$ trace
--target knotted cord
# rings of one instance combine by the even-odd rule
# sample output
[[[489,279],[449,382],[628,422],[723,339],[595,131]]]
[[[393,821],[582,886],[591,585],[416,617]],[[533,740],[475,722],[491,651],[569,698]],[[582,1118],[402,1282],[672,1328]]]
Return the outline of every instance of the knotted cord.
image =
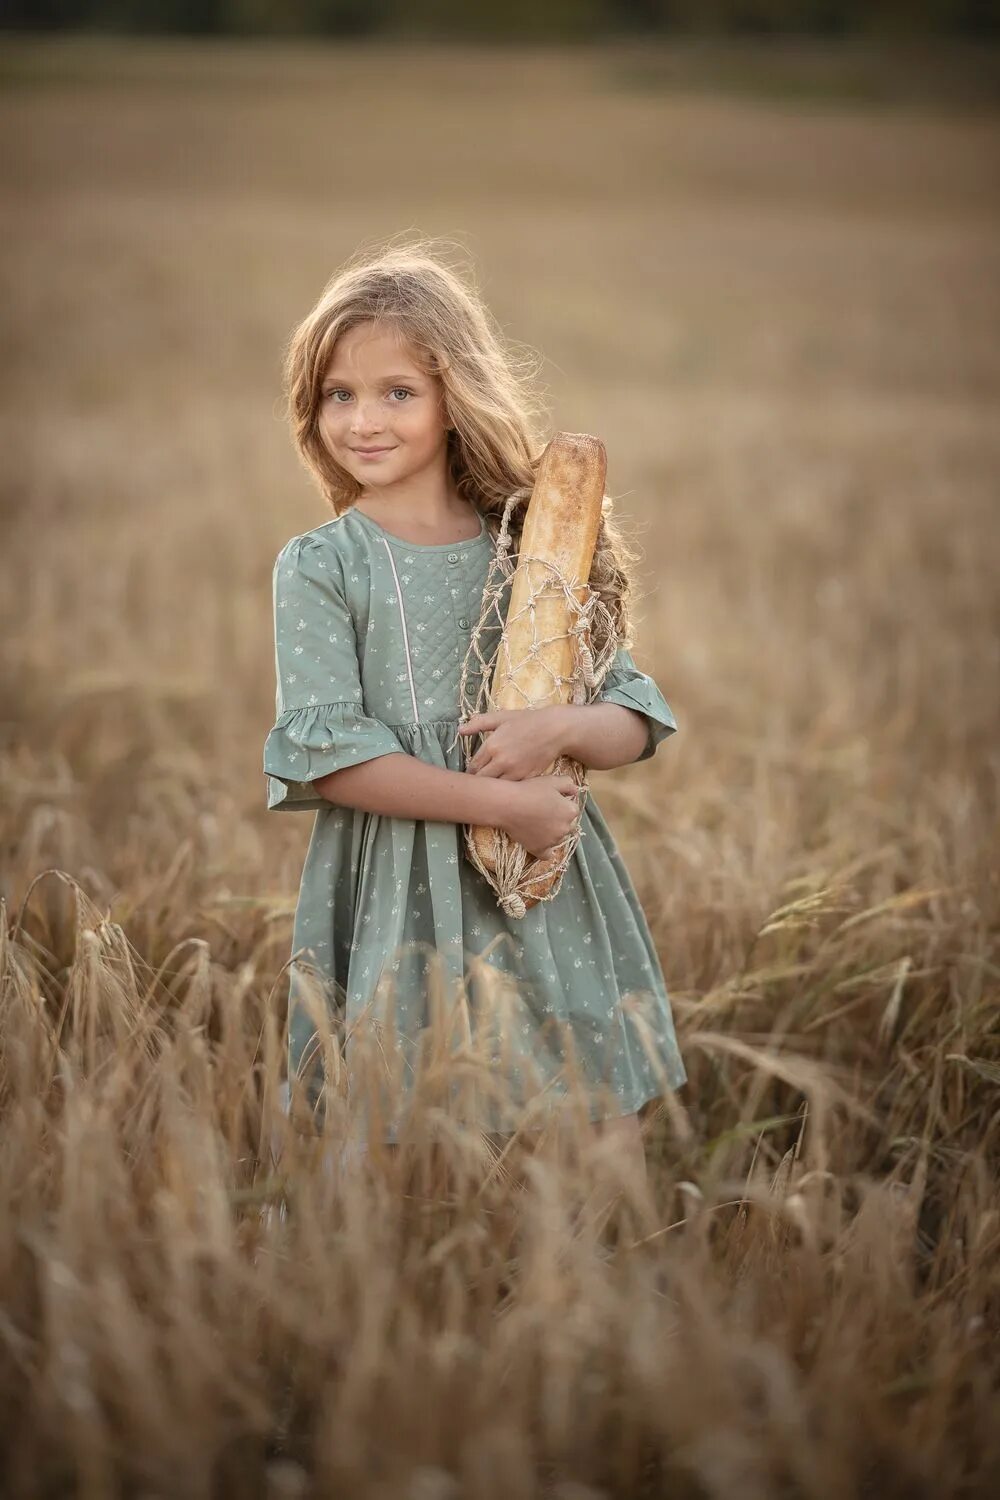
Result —
[[[461,724],[474,715],[496,710],[491,684],[499,674],[519,694],[526,709],[557,703],[586,704],[596,699],[619,646],[613,615],[594,588],[564,575],[548,560],[515,551],[509,524],[512,511],[532,491],[519,489],[507,499],[484,589],[480,616],[474,627],[463,664],[459,691]],[[463,827],[467,857],[496,891],[499,904],[508,915],[518,918],[526,914],[528,897],[533,903],[553,899],[581,836],[583,811],[588,790],[586,767],[572,757],[561,754],[547,774],[570,776],[579,788],[578,815],[569,834],[542,857],[533,856],[500,829],[492,829],[494,869],[483,864],[470,824]],[[530,596],[516,615],[509,617],[510,589],[519,563],[532,562]],[[530,619],[530,644],[528,652],[511,661],[509,644],[513,627],[527,613]],[[526,669],[538,659],[550,678],[545,694],[527,693],[519,684],[519,676],[532,681]],[[566,629],[546,637],[539,636],[537,603],[544,598],[548,613],[566,618]],[[551,664],[560,653],[544,649],[568,638],[570,642],[570,675],[562,676]],[[465,768],[491,731],[454,738],[462,744]],[[593,647],[595,626],[601,620],[607,626],[598,637],[606,643],[597,653]],[[551,610],[549,602],[561,596],[565,609]]]

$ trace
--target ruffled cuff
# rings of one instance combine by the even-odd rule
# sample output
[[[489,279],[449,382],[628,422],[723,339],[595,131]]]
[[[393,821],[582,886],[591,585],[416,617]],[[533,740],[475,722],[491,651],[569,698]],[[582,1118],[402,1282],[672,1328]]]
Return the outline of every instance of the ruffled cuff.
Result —
[[[356,765],[389,753],[407,753],[390,728],[379,720],[366,715],[356,702],[338,702],[286,710],[279,714],[264,744],[263,767],[267,780],[267,809],[287,810],[314,810],[329,807],[331,802],[318,794],[310,783],[347,765]]]
[[[646,717],[649,732],[646,746],[637,759],[641,761],[651,757],[662,740],[676,731],[677,726],[672,710],[651,677],[633,668],[613,666],[607,673],[599,695],[599,701],[616,703],[639,711]]]

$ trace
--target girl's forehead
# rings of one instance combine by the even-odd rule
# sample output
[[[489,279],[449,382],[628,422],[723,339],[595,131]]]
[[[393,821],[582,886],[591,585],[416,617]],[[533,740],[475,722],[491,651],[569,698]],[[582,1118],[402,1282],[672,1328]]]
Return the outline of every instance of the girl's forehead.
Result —
[[[425,373],[417,353],[402,334],[392,329],[376,328],[371,325],[359,325],[336,340],[324,375],[326,379],[334,375],[374,379],[419,376]]]

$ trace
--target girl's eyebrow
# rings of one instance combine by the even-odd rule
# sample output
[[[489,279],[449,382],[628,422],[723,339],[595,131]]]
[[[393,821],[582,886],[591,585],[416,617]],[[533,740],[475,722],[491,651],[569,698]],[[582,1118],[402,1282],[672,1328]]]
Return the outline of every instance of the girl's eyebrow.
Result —
[[[382,377],[379,383],[386,384],[393,384],[420,380],[420,375],[392,375]],[[323,384],[333,384],[347,386],[351,385],[349,381],[339,376],[328,376],[324,378]]]

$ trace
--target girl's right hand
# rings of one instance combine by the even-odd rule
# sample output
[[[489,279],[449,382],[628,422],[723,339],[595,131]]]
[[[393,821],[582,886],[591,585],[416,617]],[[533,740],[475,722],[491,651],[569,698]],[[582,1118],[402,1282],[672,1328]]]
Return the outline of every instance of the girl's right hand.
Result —
[[[545,856],[569,834],[579,815],[579,787],[571,777],[564,775],[541,775],[508,783],[513,806],[502,826],[510,838],[535,857]]]

